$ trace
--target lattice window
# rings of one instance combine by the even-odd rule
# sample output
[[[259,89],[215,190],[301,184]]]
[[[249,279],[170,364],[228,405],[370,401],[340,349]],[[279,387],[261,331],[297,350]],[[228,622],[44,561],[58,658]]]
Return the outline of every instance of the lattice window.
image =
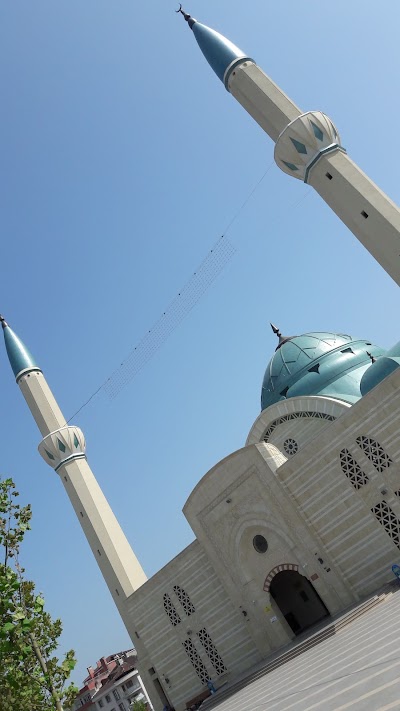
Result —
[[[389,456],[378,442],[371,438],[363,436],[359,436],[356,441],[367,457],[372,463],[376,469],[380,472],[389,467],[393,462]]]
[[[379,522],[384,528],[397,547],[400,548],[400,521],[387,503],[384,500],[371,509],[372,512],[376,517]]]
[[[165,593],[163,597],[164,610],[167,614],[172,625],[175,626],[179,624],[181,620],[170,598],[169,594]]]
[[[200,641],[204,648],[212,664],[216,671],[217,675],[220,675],[227,671],[227,669],[212,640],[205,627],[198,632],[198,636]]]
[[[340,459],[341,467],[343,472],[350,481],[354,488],[358,490],[364,485],[368,483],[369,479],[367,475],[363,471],[351,454],[348,449],[343,449],[340,453]]]
[[[184,589],[178,586],[174,586],[173,590],[176,594],[187,616],[189,616],[195,612],[195,608],[191,601],[189,596]]]
[[[182,643],[186,653],[197,675],[203,684],[208,683],[209,675],[206,668],[197,651],[191,639],[188,638]]]
[[[335,417],[322,412],[304,411],[292,413],[279,417],[271,423],[269,427],[264,434],[263,441],[268,442],[271,435],[278,425],[291,420],[298,419],[307,418],[320,419],[330,421],[334,421]]]

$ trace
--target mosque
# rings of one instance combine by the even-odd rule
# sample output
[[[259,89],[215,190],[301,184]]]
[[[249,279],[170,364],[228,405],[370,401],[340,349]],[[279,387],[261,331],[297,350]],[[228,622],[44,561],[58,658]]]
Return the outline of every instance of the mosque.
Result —
[[[226,457],[205,474],[187,499],[183,512],[197,538],[148,581],[86,461],[84,433],[76,426],[68,426],[39,366],[6,321],[2,319],[6,348],[16,380],[43,437],[38,451],[60,478],[138,654],[140,673],[156,711],[168,704],[178,711],[186,708],[187,701],[206,689],[210,678],[217,687],[251,667],[313,625],[359,601],[392,579],[391,565],[398,561],[400,544],[400,343],[386,351],[366,340],[343,333],[316,332],[289,336],[272,326],[278,341],[262,382],[261,413],[251,427],[245,446]],[[334,125],[320,110],[302,113],[256,64],[228,40],[181,11],[208,62],[227,88],[275,142],[275,159],[281,170],[312,185],[394,280],[400,282],[400,209],[349,159]]]

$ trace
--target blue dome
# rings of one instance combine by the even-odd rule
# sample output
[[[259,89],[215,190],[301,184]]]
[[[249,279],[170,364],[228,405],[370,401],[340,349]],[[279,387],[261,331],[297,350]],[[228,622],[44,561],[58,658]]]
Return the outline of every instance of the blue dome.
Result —
[[[375,357],[385,354],[384,350],[366,340],[354,339],[350,335],[325,332],[313,332],[287,339],[282,339],[266,370],[262,386],[261,401],[261,409],[263,410],[280,400],[303,395],[320,395],[340,399],[353,404],[362,397],[360,382],[364,373],[371,364],[369,353]]]

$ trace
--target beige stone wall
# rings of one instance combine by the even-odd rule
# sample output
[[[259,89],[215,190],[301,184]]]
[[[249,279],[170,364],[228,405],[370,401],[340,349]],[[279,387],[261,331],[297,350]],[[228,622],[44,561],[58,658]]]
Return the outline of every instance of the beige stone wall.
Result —
[[[350,408],[350,404],[333,398],[318,396],[309,396],[307,397],[297,397],[281,400],[260,413],[251,429],[246,442],[247,445],[254,444],[262,441],[266,441],[276,446],[281,452],[285,452],[284,443],[287,438],[294,438],[300,451],[308,442],[319,436],[320,432],[327,427]]]
[[[351,408],[327,398],[296,398],[296,402],[277,403],[258,418],[249,437],[252,443],[221,461],[202,478],[185,504],[184,513],[198,539],[130,597],[124,619],[139,653],[141,674],[157,711],[163,707],[154,691],[154,677],[160,681],[171,703],[180,711],[188,700],[204,688],[186,654],[183,644],[188,638],[192,641],[211,679],[217,676],[198,638],[199,629],[206,627],[228,671],[222,678],[236,674],[290,641],[295,636],[270,590],[275,574],[287,568],[301,573],[300,584],[309,595],[308,579],[330,613],[336,614],[393,578],[390,565],[400,560],[400,499],[395,492],[400,492],[400,440],[398,426],[400,411],[400,374],[398,370]],[[301,449],[289,459],[271,443],[260,442],[263,429],[274,416],[297,409],[306,410],[312,408],[335,415],[336,419],[316,428],[314,436],[310,441],[311,429],[300,429],[304,436]],[[356,441],[362,436],[376,440],[383,449],[384,459],[372,461]],[[357,490],[342,469],[340,454],[345,449],[352,458],[360,486]],[[392,538],[370,509],[380,505],[390,506],[392,520]],[[190,596],[197,611],[187,617],[174,591],[174,585],[182,586]],[[173,628],[163,607],[163,594],[169,593],[181,622]],[[264,535],[269,549],[261,554],[254,549],[254,535]],[[288,597],[280,606],[289,610],[292,603]],[[154,666],[155,676],[147,671]]]
[[[319,540],[326,551],[327,559],[343,579],[357,595],[364,596],[392,578],[391,565],[400,562],[400,550],[370,510],[380,502],[386,501],[396,517],[400,518],[400,499],[394,493],[400,489],[400,443],[399,428],[400,404],[400,372],[396,371],[321,433],[316,441],[310,443],[281,467],[277,475],[310,530]],[[380,472],[361,449],[356,440],[360,435],[375,439],[391,458],[392,463]],[[340,451],[347,448],[362,471],[368,478],[368,482],[357,491],[343,472],[340,463]]]
[[[183,647],[184,640],[191,639],[209,675],[217,685],[227,678],[250,666],[261,658],[248,632],[246,622],[240,611],[233,606],[222,586],[200,544],[196,540],[130,597],[127,602],[128,626],[139,655],[140,673],[156,710],[163,709],[152,680],[158,678],[168,698],[177,711],[185,708],[185,702],[206,688],[197,675]],[[228,672],[219,678],[199,640],[198,631],[204,628],[208,631]],[[196,611],[188,617],[174,590],[177,585],[186,590]],[[172,625],[163,607],[163,596],[168,593],[181,621],[176,626]],[[150,667],[154,668],[156,675],[149,674]]]
[[[214,567],[229,597],[237,608],[245,611],[249,631],[262,656],[266,657],[274,650],[288,643],[295,636],[279,607],[265,588],[265,582],[271,570],[286,564],[294,565],[301,575],[313,580],[313,586],[332,615],[349,605],[355,598],[349,587],[333,569],[328,573],[318,561],[318,557],[324,558],[326,553],[316,536],[312,535],[297,512],[290,498],[277,479],[279,468],[285,466],[286,459],[274,446],[262,443],[244,448],[226,458],[203,477],[185,504],[184,512]],[[268,551],[262,555],[253,548],[253,537],[258,534],[263,535],[268,542]]]

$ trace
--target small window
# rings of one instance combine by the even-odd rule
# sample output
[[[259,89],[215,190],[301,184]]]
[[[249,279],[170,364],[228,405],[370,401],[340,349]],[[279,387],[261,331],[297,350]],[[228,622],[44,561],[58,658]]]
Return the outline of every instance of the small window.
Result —
[[[253,539],[253,546],[258,553],[265,553],[268,549],[268,543],[264,536],[260,534],[257,534]]]
[[[128,688],[131,688],[133,686],[133,682],[131,678],[130,681],[129,679],[126,683],[126,687]]]
[[[103,708],[104,705],[103,700],[99,700],[98,704],[100,708]]]
[[[292,456],[297,453],[298,449],[298,443],[292,438],[287,438],[284,442],[284,449],[286,453],[288,456]]]
[[[366,220],[368,217],[368,213],[367,213],[363,210],[361,213],[361,214]]]
[[[135,630],[135,635],[137,639],[140,639],[140,637],[139,633]]]
[[[328,171],[326,174],[326,177],[330,180],[332,180],[332,176]]]
[[[314,372],[319,374],[319,372],[320,364],[318,363],[308,369],[308,372]]]
[[[369,482],[369,478],[361,468],[348,449],[341,449],[340,458],[341,469],[356,490],[360,489]]]
[[[154,667],[150,667],[152,668],[149,668],[148,672],[150,675],[154,675],[156,673]]]
[[[119,700],[120,699],[120,695],[118,690],[116,689],[112,691],[114,692],[113,693],[115,700]]]
[[[189,616],[195,612],[195,608],[189,596],[185,590],[179,586],[175,585],[173,589],[179,600],[187,616]]]
[[[384,528],[389,536],[397,547],[400,548],[400,521],[385,500],[383,500],[374,507],[371,510],[379,522]]]
[[[179,624],[181,620],[172,602],[169,594],[165,593],[163,596],[164,609],[167,614],[172,625],[175,626]]]
[[[97,549],[97,552],[100,557],[101,555],[101,553],[99,549]]]
[[[82,518],[83,516],[83,512],[81,510],[80,514]]]
[[[108,693],[105,698],[107,703],[110,703],[111,701],[111,697]]]
[[[371,438],[364,436],[359,436],[356,441],[367,457],[372,463],[376,469],[380,472],[389,467],[393,462],[389,456],[378,442]]]
[[[120,711],[126,711],[125,708],[125,706],[123,702],[119,704],[119,707]]]
[[[120,594],[117,588],[115,591],[118,597],[119,595],[120,597]]]
[[[348,347],[346,348],[342,350],[341,349],[341,353],[345,354],[349,353],[347,354],[354,354],[354,351],[350,348],[352,347]]]

